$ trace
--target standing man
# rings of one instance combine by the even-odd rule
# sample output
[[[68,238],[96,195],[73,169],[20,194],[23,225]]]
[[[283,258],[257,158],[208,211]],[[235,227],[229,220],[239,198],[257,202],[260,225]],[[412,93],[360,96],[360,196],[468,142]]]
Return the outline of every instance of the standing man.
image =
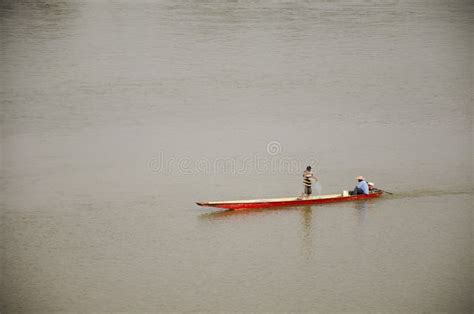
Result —
[[[311,170],[311,166],[307,166],[307,167],[303,174],[304,193],[303,196],[305,198],[310,197],[312,193],[312,189],[311,186],[313,181],[317,181],[317,178]]]

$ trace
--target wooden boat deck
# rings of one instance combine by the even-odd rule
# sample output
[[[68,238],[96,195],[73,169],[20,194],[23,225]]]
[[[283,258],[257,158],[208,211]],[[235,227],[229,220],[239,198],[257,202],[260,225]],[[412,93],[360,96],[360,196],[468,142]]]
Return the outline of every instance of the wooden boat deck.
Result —
[[[338,197],[342,197],[342,194],[328,194],[330,195],[326,195],[312,196],[308,198],[301,199],[296,197],[280,198],[265,199],[243,200],[220,201],[207,202],[205,203],[209,205],[216,204],[226,204],[239,203],[243,204],[254,203],[259,203],[280,202],[286,202],[302,200],[315,200],[333,198]]]

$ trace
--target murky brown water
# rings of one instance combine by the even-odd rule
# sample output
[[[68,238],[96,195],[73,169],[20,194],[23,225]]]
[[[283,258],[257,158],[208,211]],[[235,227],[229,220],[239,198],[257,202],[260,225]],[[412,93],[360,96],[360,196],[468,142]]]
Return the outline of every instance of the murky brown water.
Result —
[[[2,178],[1,313],[107,312],[232,312],[473,312],[472,290],[472,43],[473,11],[472,1],[336,1],[312,2],[294,1],[1,1],[0,6],[0,75]],[[354,176],[362,174],[396,195],[375,201],[239,213],[217,213],[195,206],[194,201],[289,196],[301,193],[301,172],[309,161],[315,166],[324,193],[336,193],[355,185]]]

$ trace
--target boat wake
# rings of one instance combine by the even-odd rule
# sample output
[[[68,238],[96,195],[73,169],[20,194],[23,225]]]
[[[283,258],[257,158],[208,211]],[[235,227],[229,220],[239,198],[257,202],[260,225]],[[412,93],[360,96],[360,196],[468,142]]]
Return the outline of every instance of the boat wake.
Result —
[[[395,199],[414,198],[434,196],[446,196],[453,195],[472,194],[474,191],[474,189],[461,189],[443,190],[423,189],[407,191],[393,191],[393,195],[389,195],[390,199]]]

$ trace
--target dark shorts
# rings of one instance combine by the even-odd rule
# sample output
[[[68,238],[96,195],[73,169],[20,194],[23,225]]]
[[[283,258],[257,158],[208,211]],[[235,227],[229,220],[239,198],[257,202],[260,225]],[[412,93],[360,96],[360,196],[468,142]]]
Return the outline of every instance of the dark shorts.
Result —
[[[351,195],[360,195],[365,194],[363,190],[357,187],[356,186],[354,190]]]
[[[312,190],[311,186],[305,186],[305,194],[310,195],[312,194]]]

